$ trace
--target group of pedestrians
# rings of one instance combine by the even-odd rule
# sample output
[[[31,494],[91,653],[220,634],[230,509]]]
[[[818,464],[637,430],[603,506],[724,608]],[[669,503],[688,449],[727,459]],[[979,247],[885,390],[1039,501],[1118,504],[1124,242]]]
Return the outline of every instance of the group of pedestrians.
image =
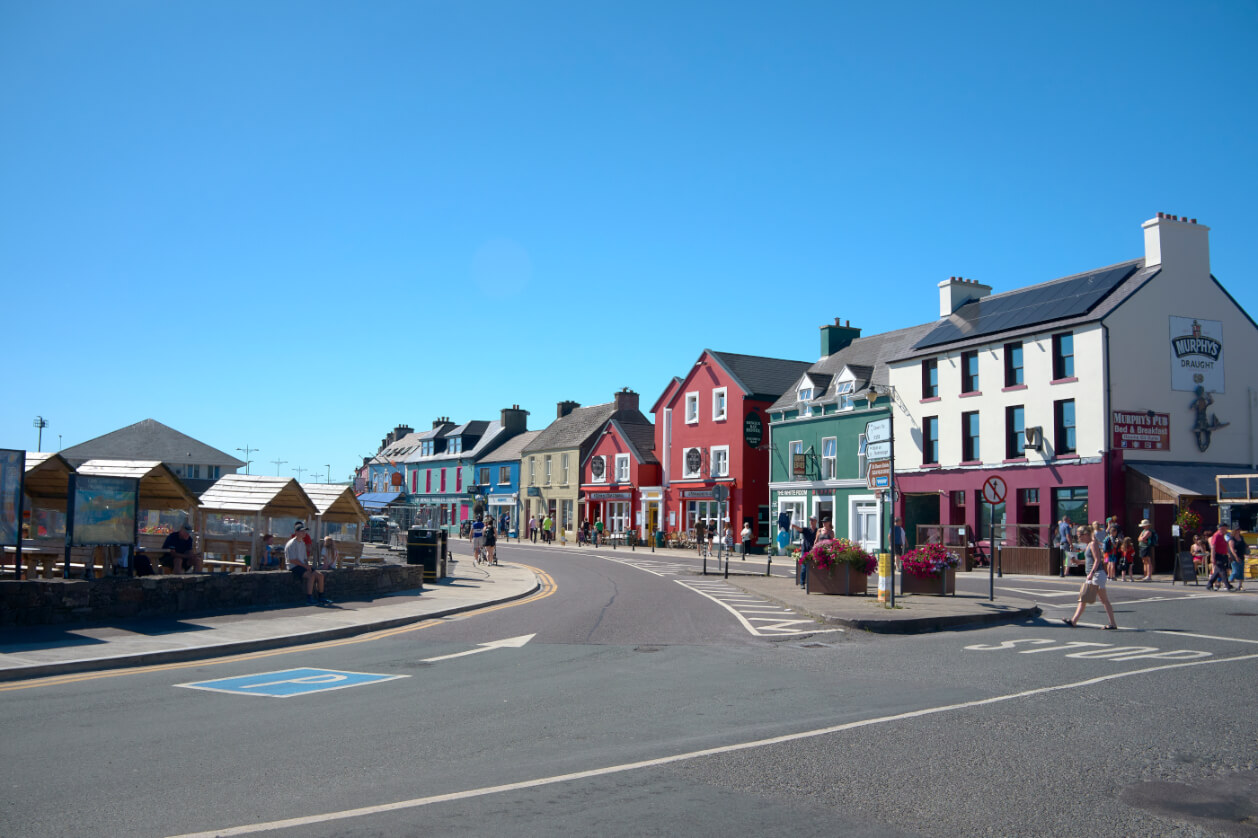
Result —
[[[487,519],[481,515],[477,515],[470,528],[471,541],[475,564],[497,565],[496,546],[497,531],[492,516]]]
[[[1221,522],[1213,535],[1206,539],[1212,572],[1207,582],[1207,590],[1219,590],[1219,586],[1224,585],[1228,591],[1243,591],[1244,567],[1249,549],[1242,530],[1231,531]]]
[[[540,521],[536,515],[530,515],[528,522],[528,531],[527,536],[533,543],[537,543],[539,534],[540,534],[542,543],[547,544],[553,543],[554,539],[554,522],[552,518],[549,514],[545,514]]]

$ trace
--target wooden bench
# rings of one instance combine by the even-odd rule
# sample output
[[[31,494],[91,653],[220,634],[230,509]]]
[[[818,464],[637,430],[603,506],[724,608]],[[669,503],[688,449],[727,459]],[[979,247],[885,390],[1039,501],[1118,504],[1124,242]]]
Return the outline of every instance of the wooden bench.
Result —
[[[203,567],[209,570],[222,570],[226,572],[244,572],[249,568],[249,564],[245,562],[244,557],[250,555],[252,548],[252,541],[240,541],[233,539],[207,537],[203,539],[198,536],[198,545],[201,549]],[[209,558],[211,554],[217,558]]]

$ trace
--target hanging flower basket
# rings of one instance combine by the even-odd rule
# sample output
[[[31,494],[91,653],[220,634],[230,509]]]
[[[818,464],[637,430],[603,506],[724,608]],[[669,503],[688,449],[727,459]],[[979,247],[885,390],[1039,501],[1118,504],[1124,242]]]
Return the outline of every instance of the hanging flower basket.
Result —
[[[1201,516],[1190,508],[1185,507],[1180,509],[1174,523],[1187,532],[1194,532],[1200,528],[1201,524]]]
[[[808,570],[806,582],[808,593],[847,595],[866,594],[868,587],[868,576],[877,569],[877,560],[859,545],[844,539],[830,539],[819,543],[804,557]]]
[[[955,595],[955,585],[956,569],[959,564],[959,557],[937,544],[925,544],[903,555],[902,561],[901,594],[948,595]]]

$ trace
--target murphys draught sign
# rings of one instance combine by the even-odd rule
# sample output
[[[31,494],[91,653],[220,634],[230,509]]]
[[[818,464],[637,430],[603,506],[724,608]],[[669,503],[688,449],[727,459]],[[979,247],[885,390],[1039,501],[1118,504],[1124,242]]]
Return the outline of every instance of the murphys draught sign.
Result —
[[[1223,341],[1222,322],[1195,318],[1170,316],[1171,383],[1173,390],[1193,392],[1200,385],[1207,392],[1224,392]]]

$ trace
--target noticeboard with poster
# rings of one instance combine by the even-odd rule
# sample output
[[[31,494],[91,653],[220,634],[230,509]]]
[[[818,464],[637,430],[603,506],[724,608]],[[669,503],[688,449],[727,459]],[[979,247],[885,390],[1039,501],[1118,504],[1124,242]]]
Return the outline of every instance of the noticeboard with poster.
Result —
[[[69,523],[71,544],[75,546],[113,545],[132,545],[136,544],[139,480],[134,478],[94,476],[71,474]]]
[[[0,449],[0,545],[14,547],[18,545],[21,529],[23,479],[25,468],[25,451],[20,450]]]

